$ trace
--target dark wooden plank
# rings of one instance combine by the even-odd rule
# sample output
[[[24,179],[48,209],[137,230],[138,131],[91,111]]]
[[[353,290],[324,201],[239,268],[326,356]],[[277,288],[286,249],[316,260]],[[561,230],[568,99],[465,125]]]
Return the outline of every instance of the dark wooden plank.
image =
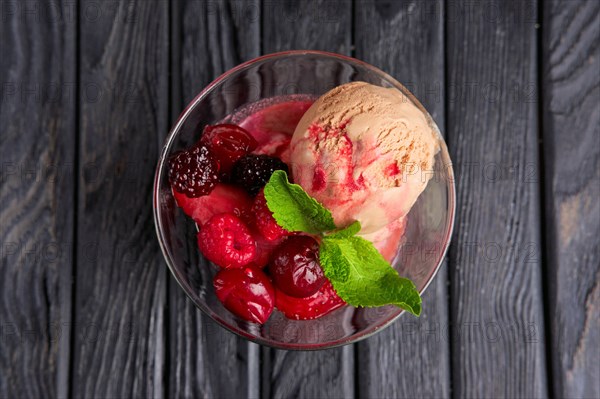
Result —
[[[600,98],[600,2],[587,0],[573,1],[554,1],[544,3],[542,33],[543,134],[545,175],[546,243],[548,265],[550,342],[552,358],[553,384],[555,396],[561,398],[596,398],[600,397],[600,278],[600,248],[598,241],[600,230]]]
[[[351,54],[351,46],[352,0],[263,0],[262,9],[263,16],[262,35],[264,53],[270,53],[279,51],[305,49],[328,51],[344,54]]]
[[[99,2],[90,0],[81,3],[80,24],[80,150],[77,273],[75,313],[74,358],[72,377],[72,392],[74,397],[160,397],[164,394],[165,352],[165,330],[166,271],[154,232],[151,201],[154,170],[158,157],[160,137],[167,129],[168,97],[168,1]]]
[[[447,37],[447,132],[457,178],[457,214],[453,241],[450,251],[452,370],[453,396],[473,398],[537,398],[547,396],[547,387],[541,273],[541,257],[538,152],[536,34],[537,2],[505,1],[478,3],[451,2],[446,9]]]
[[[345,347],[311,352],[288,351],[263,348],[263,379],[264,383],[262,397],[285,398],[351,398],[355,397],[354,386],[354,345],[349,345]]]
[[[357,363],[359,367],[358,391],[362,397],[373,397],[420,398],[424,397],[441,398],[450,396],[449,342],[442,331],[448,323],[447,270],[445,264],[423,297],[423,314],[419,319],[406,315],[384,331],[357,345],[359,349]],[[396,78],[414,93],[429,111],[442,131],[444,131],[444,77],[443,2],[437,1],[413,2],[358,0],[355,7],[356,57],[379,67]]]
[[[258,346],[227,332],[196,308],[172,277],[169,286],[170,332],[170,348],[169,397],[204,397],[227,398],[259,397],[259,362]],[[217,76],[236,65],[259,55],[260,8],[258,2],[181,0],[172,4],[173,33],[172,37],[173,49],[172,69],[174,78],[172,95],[173,105],[172,121],[176,118],[186,104]]]
[[[73,173],[75,122],[75,8],[72,2],[56,1],[55,8],[72,14],[49,15],[38,8],[29,11],[19,2],[2,3],[2,22],[0,26],[0,74],[2,78],[2,95],[0,106],[0,242],[0,398],[40,397],[67,397],[70,347],[72,253],[73,249],[74,181]]]
[[[324,0],[312,1],[273,1],[265,0],[262,7],[263,13],[263,53],[269,53],[292,49],[307,49],[329,51],[350,55],[351,50],[352,8],[351,1],[328,1]],[[263,396],[277,398],[330,398],[339,397],[350,398],[354,397],[354,345],[317,352],[294,352],[264,348],[262,353],[263,359]]]

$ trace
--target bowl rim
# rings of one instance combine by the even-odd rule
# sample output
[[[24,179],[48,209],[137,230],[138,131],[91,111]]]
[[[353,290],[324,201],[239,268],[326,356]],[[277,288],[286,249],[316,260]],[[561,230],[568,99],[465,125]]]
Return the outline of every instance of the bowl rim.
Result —
[[[443,263],[449,247],[454,227],[456,207],[456,193],[454,173],[450,156],[444,139],[437,125],[429,113],[412,93],[403,85],[390,75],[378,68],[368,63],[358,59],[337,53],[314,50],[289,50],[264,55],[251,59],[228,70],[216,78],[197,94],[186,106],[177,119],[164,141],[156,167],[153,188],[153,214],[156,233],[162,253],[168,268],[180,287],[198,308],[225,329],[252,342],[274,348],[288,350],[304,350],[308,351],[334,348],[358,342],[370,337],[388,327],[407,311],[399,308],[399,312],[361,333],[355,333],[343,339],[321,343],[299,344],[280,342],[261,338],[241,330],[234,328],[211,311],[209,307],[196,301],[186,287],[182,277],[174,266],[175,262],[165,242],[160,214],[160,182],[168,153],[178,132],[198,103],[204,99],[213,88],[233,74],[248,68],[252,65],[272,59],[310,55],[332,58],[359,65],[376,73],[384,78],[405,95],[425,114],[430,124],[437,133],[440,144],[440,151],[446,154],[450,163],[445,165],[449,190],[448,191],[449,215],[443,242],[445,247],[440,251],[436,266],[432,270],[426,280],[425,286],[418,292],[422,296],[437,274]]]

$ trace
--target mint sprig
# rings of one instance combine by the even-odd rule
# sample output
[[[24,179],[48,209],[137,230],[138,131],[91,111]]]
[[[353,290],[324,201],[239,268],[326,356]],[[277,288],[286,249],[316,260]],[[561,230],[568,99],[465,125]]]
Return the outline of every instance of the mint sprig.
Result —
[[[348,226],[337,230],[330,211],[304,191],[300,185],[290,183],[284,171],[275,171],[264,189],[267,205],[279,225],[286,230],[304,232],[322,237],[319,252],[320,262],[325,275],[330,281],[337,294],[347,303],[356,307],[371,307],[389,305],[396,305],[419,317],[421,310],[421,298],[414,284],[408,279],[400,277],[395,269],[387,262],[370,241],[356,235],[361,229],[360,223],[356,221]]]
[[[345,228],[338,230],[335,231],[329,234],[328,237],[335,238],[344,238],[351,237],[355,235],[360,231],[361,227],[360,222],[356,221],[351,224]]]
[[[327,240],[323,239],[320,245],[319,252],[320,264],[324,271],[326,277],[333,283],[334,280],[341,283],[347,283],[350,273],[352,267],[348,259],[348,254],[344,254],[339,244],[336,240]]]
[[[286,172],[281,170],[276,170],[271,176],[269,181],[264,189],[264,193],[268,207],[273,214],[276,221],[280,226],[289,231],[298,231],[316,235],[328,231],[334,230],[336,227],[331,213],[317,201],[306,193],[299,185],[289,183]]]
[[[361,237],[333,238],[325,236],[319,252],[321,262],[325,275],[331,282],[336,292],[344,301],[353,306],[372,307],[381,306],[390,304],[398,306],[417,316],[421,313],[421,298],[413,282],[408,279],[400,277],[395,269],[387,262],[370,241]],[[338,270],[344,266],[348,267],[347,272]],[[332,263],[338,265],[336,268],[331,268]],[[337,278],[344,275],[344,279]]]

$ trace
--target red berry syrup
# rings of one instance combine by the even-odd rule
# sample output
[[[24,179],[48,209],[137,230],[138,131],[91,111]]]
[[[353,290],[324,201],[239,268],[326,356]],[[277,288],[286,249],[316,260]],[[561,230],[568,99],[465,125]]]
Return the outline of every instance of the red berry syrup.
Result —
[[[172,172],[170,176],[176,201],[183,211],[194,220],[199,228],[198,245],[205,257],[223,269],[215,276],[214,283],[217,296],[227,309],[242,319],[261,324],[266,322],[275,304],[289,319],[312,319],[321,317],[344,304],[324,276],[318,259],[318,242],[311,238],[286,231],[277,225],[267,205],[262,189],[275,169],[288,170],[287,150],[297,124],[316,98],[305,95],[293,95],[266,99],[243,107],[219,123],[205,128],[198,143],[189,150],[181,152],[171,160]],[[270,276],[262,270],[268,264]]]

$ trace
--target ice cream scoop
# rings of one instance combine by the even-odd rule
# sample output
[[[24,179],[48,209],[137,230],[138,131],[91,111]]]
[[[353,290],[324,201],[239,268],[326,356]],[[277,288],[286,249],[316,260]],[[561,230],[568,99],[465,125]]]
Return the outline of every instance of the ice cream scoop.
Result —
[[[336,87],[319,98],[302,117],[293,134],[289,152],[289,160],[294,181],[331,211],[337,226],[343,227],[358,219],[362,226],[361,234],[375,242],[380,231],[407,214],[433,175],[434,157],[439,150],[439,135],[430,119],[406,95],[394,88],[385,88],[362,82],[353,82]]]

